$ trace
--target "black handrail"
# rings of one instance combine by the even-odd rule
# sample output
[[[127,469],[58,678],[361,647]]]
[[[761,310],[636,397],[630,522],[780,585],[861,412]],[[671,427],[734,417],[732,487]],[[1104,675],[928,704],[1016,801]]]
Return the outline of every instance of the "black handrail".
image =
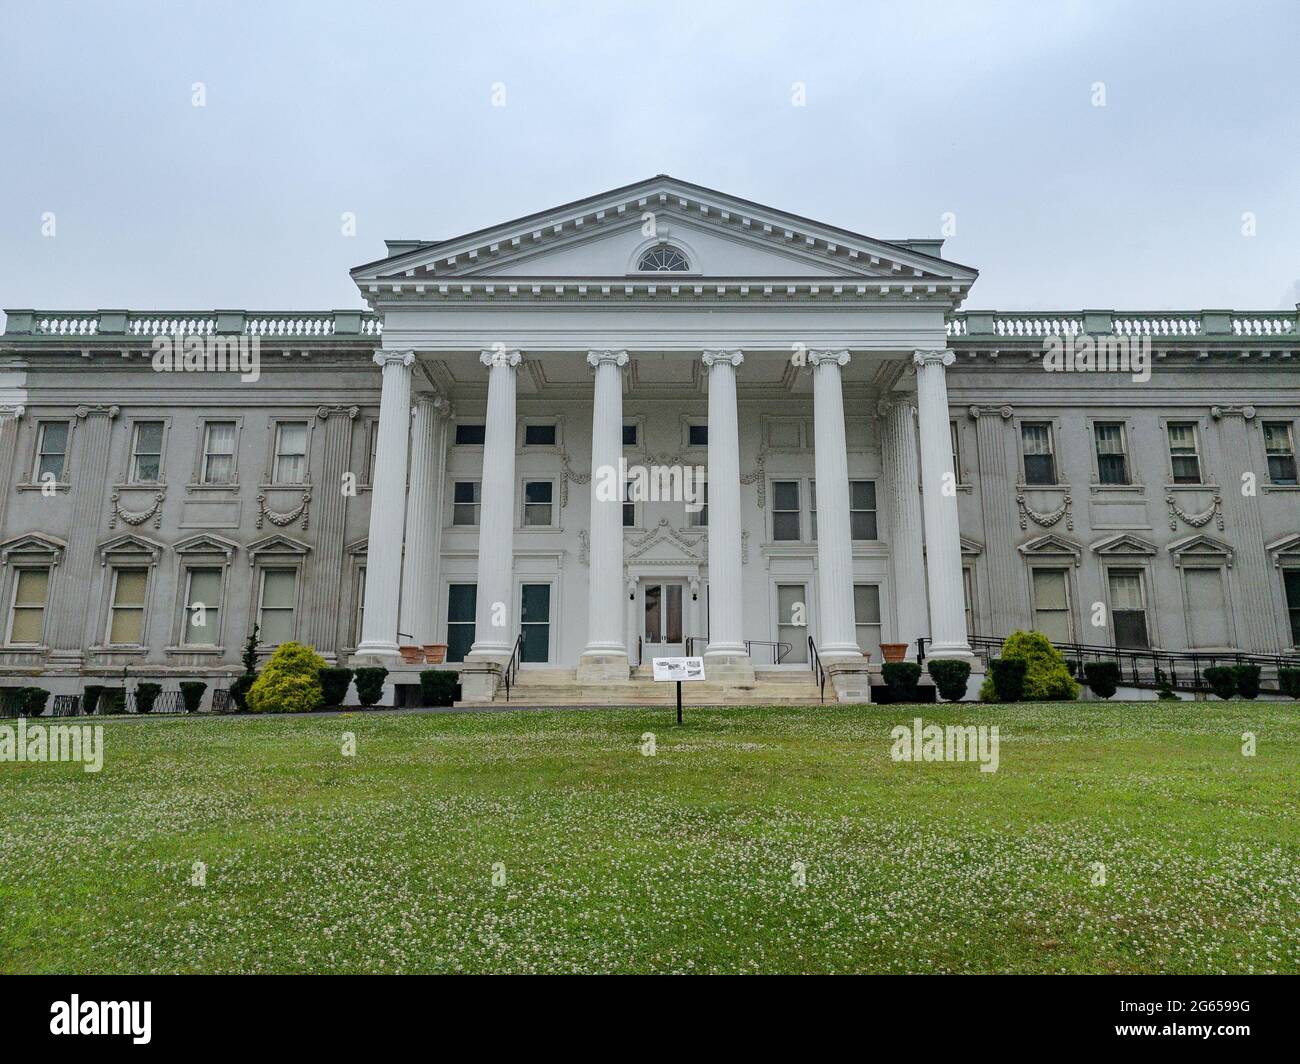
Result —
[[[510,700],[511,685],[517,677],[522,652],[523,640],[523,633],[520,633],[515,642],[511,657],[504,670],[503,677],[506,689],[506,701]]]
[[[811,635],[807,638],[811,668],[818,682],[820,699],[824,704],[824,691],[826,679],[826,672],[820,661],[816,646]]]
[[[785,656],[793,649],[792,643],[784,641],[745,640],[744,644],[748,655],[752,657],[752,645],[768,646],[773,648],[773,665],[780,664]]]

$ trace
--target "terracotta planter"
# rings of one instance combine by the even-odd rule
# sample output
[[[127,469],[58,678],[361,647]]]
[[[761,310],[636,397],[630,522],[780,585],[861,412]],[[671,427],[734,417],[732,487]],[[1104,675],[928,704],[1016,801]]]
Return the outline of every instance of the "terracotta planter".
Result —
[[[423,662],[424,658],[424,652],[422,648],[418,646],[399,646],[399,651],[404,663],[413,664],[418,664]]]
[[[910,644],[904,643],[883,643],[881,647],[884,660],[887,663],[901,662],[905,660],[908,649]]]
[[[432,664],[444,664],[447,644],[425,644],[423,647],[427,663]]]

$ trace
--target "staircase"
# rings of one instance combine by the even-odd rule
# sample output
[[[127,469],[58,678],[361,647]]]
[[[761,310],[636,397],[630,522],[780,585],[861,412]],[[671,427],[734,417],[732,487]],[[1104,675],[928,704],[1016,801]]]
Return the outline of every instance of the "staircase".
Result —
[[[676,705],[676,684],[653,681],[651,666],[635,666],[627,683],[578,684],[574,668],[551,668],[521,669],[511,687],[508,702],[504,686],[499,687],[492,706],[508,705],[521,707],[620,706]],[[788,705],[821,705],[819,688],[812,671],[799,670],[759,670],[752,686],[735,686],[704,682],[682,683],[683,706]],[[457,706],[484,705],[461,702]]]

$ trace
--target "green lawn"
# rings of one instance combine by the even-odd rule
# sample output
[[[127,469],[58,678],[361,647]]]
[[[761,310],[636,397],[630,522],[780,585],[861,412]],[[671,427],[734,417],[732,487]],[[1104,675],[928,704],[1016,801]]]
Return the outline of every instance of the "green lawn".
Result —
[[[0,970],[7,972],[406,971],[714,971],[1123,972],[1300,971],[1300,710],[1294,704],[1217,703],[687,710],[686,726],[675,727],[671,710],[106,721],[104,769],[96,776],[71,765],[0,764]],[[1000,771],[981,774],[973,763],[893,763],[889,729],[919,713],[932,722],[999,725]],[[1242,732],[1257,735],[1257,756],[1242,756]],[[356,757],[341,756],[343,732],[356,733]],[[206,864],[206,886],[190,885],[194,861]],[[658,737],[655,757],[640,753],[645,731]],[[1093,885],[1094,862],[1105,863],[1106,885]],[[805,865],[806,886],[795,885],[794,862]],[[493,865],[503,866],[505,885],[493,886]]]

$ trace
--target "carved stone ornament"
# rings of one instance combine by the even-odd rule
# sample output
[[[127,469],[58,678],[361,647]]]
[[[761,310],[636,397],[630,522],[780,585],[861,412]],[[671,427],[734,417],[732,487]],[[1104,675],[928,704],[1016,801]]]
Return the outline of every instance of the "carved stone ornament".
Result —
[[[1224,519],[1222,511],[1222,496],[1216,492],[1208,509],[1200,513],[1194,514],[1184,511],[1177,503],[1173,493],[1167,493],[1165,497],[1169,512],[1170,520],[1169,524],[1171,531],[1177,531],[1179,519],[1192,528],[1201,528],[1217,517],[1216,525],[1219,531],[1224,530]]]
[[[1020,518],[1020,527],[1025,530],[1028,526],[1028,521],[1032,520],[1038,526],[1046,528],[1054,526],[1065,517],[1067,530],[1073,530],[1072,504],[1072,498],[1070,494],[1065,494],[1061,505],[1054,510],[1046,512],[1041,512],[1034,509],[1027,504],[1024,493],[1017,491],[1017,501]]]
[[[297,521],[301,521],[301,528],[305,531],[308,527],[309,506],[311,498],[311,489],[305,489],[299,506],[287,511],[278,511],[269,509],[266,505],[266,492],[261,493],[257,496],[258,510],[255,527],[261,529],[265,520],[277,527],[286,527]]]
[[[152,518],[154,529],[160,528],[162,512],[162,504],[165,499],[165,492],[160,490],[154,493],[152,505],[143,510],[130,510],[120,507],[120,492],[114,492],[111,496],[112,510],[108,524],[108,528],[116,528],[119,520],[130,526],[140,526]]]

